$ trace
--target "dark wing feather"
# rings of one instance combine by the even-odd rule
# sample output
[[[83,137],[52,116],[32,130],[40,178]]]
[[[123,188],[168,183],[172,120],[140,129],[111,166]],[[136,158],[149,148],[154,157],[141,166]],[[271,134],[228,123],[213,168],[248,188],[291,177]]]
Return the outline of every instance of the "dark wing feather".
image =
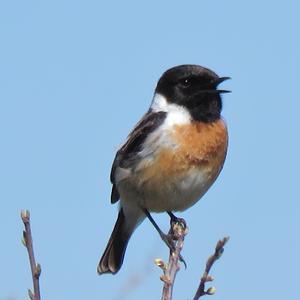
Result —
[[[138,153],[142,150],[142,146],[146,139],[148,135],[152,132],[162,124],[166,116],[166,112],[154,112],[150,110],[144,115],[141,121],[137,124],[133,130],[129,135],[127,140],[123,146],[119,149],[114,160],[111,171],[110,179],[113,185],[112,189],[111,198],[111,202],[114,203],[118,201],[120,197],[116,187],[115,176],[115,172],[117,167],[128,168],[132,163],[136,157]]]
[[[112,204],[117,202],[120,198],[120,197],[119,193],[115,184],[113,184],[111,194],[111,202]]]

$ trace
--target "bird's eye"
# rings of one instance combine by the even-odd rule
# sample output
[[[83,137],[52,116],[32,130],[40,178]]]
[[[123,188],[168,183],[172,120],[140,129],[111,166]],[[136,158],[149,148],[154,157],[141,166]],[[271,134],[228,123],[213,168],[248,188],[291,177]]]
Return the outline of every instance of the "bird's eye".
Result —
[[[192,78],[185,78],[181,80],[180,83],[182,87],[189,87],[191,86],[193,82]]]

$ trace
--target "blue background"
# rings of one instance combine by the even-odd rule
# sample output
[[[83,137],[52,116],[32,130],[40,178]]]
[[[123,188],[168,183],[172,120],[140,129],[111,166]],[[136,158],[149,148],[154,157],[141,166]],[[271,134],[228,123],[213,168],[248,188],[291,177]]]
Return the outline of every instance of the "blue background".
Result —
[[[223,87],[233,90],[232,94],[224,95],[224,116],[229,126],[230,138],[229,152],[223,172],[214,186],[193,208],[181,214],[187,221],[190,228],[183,252],[189,268],[178,273],[173,299],[191,299],[195,292],[207,257],[212,251],[217,240],[225,235],[231,236],[222,259],[216,263],[212,271],[217,289],[214,299],[296,299],[299,282],[299,150],[299,69],[300,65],[299,18],[300,1],[168,1],[56,1],[9,1],[0,3],[0,134],[1,138],[0,159],[0,233],[1,237],[0,260],[0,299],[26,299],[27,288],[32,286],[26,250],[20,243],[23,226],[19,216],[20,210],[26,208],[31,211],[36,257],[42,266],[41,287],[43,299],[160,299],[162,284],[159,279],[161,272],[153,263],[155,257],[167,258],[168,252],[149,222],[144,222],[138,229],[130,242],[123,267],[118,275],[99,277],[96,273],[96,266],[108,239],[117,215],[117,205],[111,207],[109,173],[116,149],[148,107],[157,81],[163,71],[172,66],[185,63],[199,64],[210,68],[220,75],[233,77]],[[168,230],[168,217],[164,214],[154,216],[164,230]]]

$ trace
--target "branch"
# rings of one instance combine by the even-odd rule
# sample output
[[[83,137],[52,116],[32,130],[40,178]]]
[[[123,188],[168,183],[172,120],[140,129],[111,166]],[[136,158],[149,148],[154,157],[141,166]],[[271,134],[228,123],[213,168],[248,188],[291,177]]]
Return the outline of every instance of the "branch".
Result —
[[[205,295],[213,295],[216,291],[215,287],[211,287],[205,291],[205,283],[208,282],[213,281],[213,277],[209,275],[210,270],[214,263],[220,258],[223,253],[225,244],[226,244],[229,239],[229,237],[224,237],[223,239],[218,241],[217,245],[216,245],[214,254],[209,257],[206,263],[206,267],[201,279],[199,286],[193,300],[197,300],[201,297]]]
[[[175,279],[176,275],[180,268],[179,260],[182,259],[180,253],[183,247],[185,235],[187,234],[188,230],[184,220],[180,218],[180,222],[173,223],[171,228],[169,234],[172,238],[172,241],[174,245],[174,251],[170,251],[169,260],[168,264],[164,263],[160,258],[155,260],[156,265],[162,269],[164,274],[160,278],[164,283],[162,295],[162,300],[168,300],[172,299],[172,293]]]
[[[33,243],[32,238],[30,223],[30,214],[28,210],[24,211],[21,211],[21,217],[25,227],[25,229],[23,232],[23,237],[22,242],[23,244],[26,248],[28,253],[30,264],[32,276],[34,292],[32,292],[29,288],[28,293],[28,294],[31,300],[39,300],[41,299],[40,294],[39,279],[41,272],[41,268],[40,264],[36,264],[33,247]]]

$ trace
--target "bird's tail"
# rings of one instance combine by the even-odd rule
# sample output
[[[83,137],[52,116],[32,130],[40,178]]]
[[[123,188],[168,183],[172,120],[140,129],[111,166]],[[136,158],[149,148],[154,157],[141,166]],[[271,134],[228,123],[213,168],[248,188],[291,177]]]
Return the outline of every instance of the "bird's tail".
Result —
[[[113,274],[117,273],[120,269],[122,265],[124,257],[128,242],[136,226],[128,226],[124,214],[122,207],[119,212],[117,220],[105,250],[101,258],[97,268],[97,271],[99,275],[107,273],[111,273]]]

